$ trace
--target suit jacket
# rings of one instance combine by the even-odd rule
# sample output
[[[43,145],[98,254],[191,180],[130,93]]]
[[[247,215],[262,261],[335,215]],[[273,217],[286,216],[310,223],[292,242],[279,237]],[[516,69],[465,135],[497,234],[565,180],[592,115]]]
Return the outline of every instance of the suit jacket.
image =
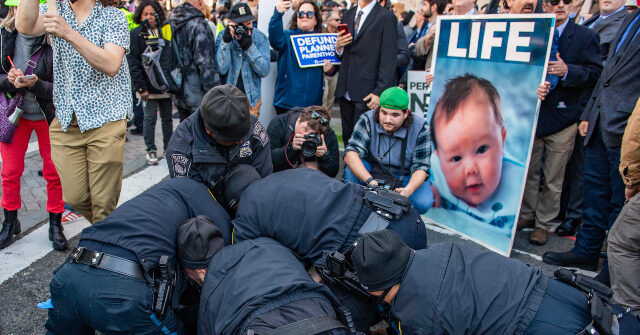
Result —
[[[603,60],[606,61],[610,46],[618,31],[624,19],[629,13],[624,9],[610,15],[606,18],[600,21],[591,29],[600,35],[600,46],[602,50]],[[584,27],[588,27],[600,17],[600,13],[599,12],[583,23]]]
[[[335,94],[336,97],[343,97],[348,90],[350,99],[354,101],[363,101],[364,97],[371,93],[379,96],[385,89],[395,85],[395,74],[397,62],[398,45],[397,20],[391,11],[387,10],[376,3],[359,30],[357,35],[350,45],[345,46],[341,59],[341,66]],[[342,23],[346,23],[350,33],[354,33],[354,23],[357,7],[354,7],[345,12],[342,18]]]
[[[605,145],[610,148],[616,148],[620,147],[624,130],[628,119],[640,94],[640,57],[637,56],[640,51],[640,37],[636,37],[625,49],[615,53],[616,47],[630,23],[640,14],[640,9],[636,9],[633,13],[626,16],[611,44],[607,62],[588,102],[581,119],[589,122],[587,134],[585,138],[585,146],[588,145],[597,123],[601,123],[602,134]]]
[[[554,90],[550,92],[541,105],[536,132],[536,137],[545,137],[558,132],[577,122],[583,111],[583,102],[588,96],[582,95],[586,89],[588,95],[596,83],[602,70],[600,46],[598,34],[588,28],[580,26],[569,20],[559,40],[558,51],[562,60],[567,64],[568,72],[565,80],[561,80]]]

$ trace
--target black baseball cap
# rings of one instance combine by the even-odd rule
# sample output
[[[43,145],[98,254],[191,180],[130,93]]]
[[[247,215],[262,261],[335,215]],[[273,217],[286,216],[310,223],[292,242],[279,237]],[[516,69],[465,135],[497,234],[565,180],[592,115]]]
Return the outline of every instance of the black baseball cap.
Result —
[[[241,23],[252,20],[257,19],[253,15],[249,6],[245,3],[236,3],[230,10],[229,15],[229,19],[235,23]]]
[[[178,245],[178,257],[181,263],[187,268],[198,269],[207,268],[210,260],[217,251],[224,247],[225,243],[221,231],[209,217],[203,215],[199,215],[186,221],[178,230],[177,247]]]
[[[236,87],[229,84],[225,84],[213,88],[206,93],[202,101],[200,108],[200,116],[206,128],[218,138],[222,140],[234,142],[242,140],[249,132],[251,126],[250,111],[250,105],[248,99],[244,93]]]

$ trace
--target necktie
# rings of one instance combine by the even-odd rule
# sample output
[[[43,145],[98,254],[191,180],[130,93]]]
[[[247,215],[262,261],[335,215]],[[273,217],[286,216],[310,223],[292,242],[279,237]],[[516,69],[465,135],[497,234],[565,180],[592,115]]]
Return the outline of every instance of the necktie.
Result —
[[[361,18],[363,14],[363,10],[359,10],[356,17],[354,25],[354,34],[353,38],[355,39],[358,33]]]
[[[635,19],[631,23],[626,30],[616,48],[615,53],[616,53],[621,49],[624,51],[630,43],[636,36],[638,33],[638,29],[640,26],[640,15],[637,15]]]

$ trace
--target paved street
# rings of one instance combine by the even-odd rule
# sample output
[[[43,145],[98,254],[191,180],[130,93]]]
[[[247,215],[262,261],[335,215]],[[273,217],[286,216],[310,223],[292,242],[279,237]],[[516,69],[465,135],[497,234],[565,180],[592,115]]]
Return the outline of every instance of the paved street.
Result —
[[[36,175],[41,163],[37,151],[28,158],[22,185],[23,208],[20,212],[20,219],[24,226],[33,226],[33,229],[12,245],[0,251],[0,335],[19,334],[43,334],[46,320],[46,311],[37,308],[36,304],[48,299],[49,295],[48,285],[53,271],[67,258],[68,252],[53,251],[47,237],[46,213],[43,208],[46,197],[44,193],[44,179]],[[144,190],[168,176],[166,163],[163,159],[158,166],[147,167],[144,157],[144,147],[141,136],[130,136],[125,149],[125,178],[120,203],[130,199]],[[548,275],[552,274],[556,267],[547,265],[541,262],[541,256],[545,251],[554,250],[563,251],[569,249],[573,243],[572,239],[550,236],[548,244],[542,247],[531,246],[527,241],[529,232],[523,231],[516,235],[513,252],[511,257],[542,268]],[[457,241],[463,243],[471,243],[437,226],[428,225],[429,244],[447,241]],[[76,246],[78,240],[77,235],[88,224],[84,218],[64,225],[67,237],[77,236],[70,240],[70,247]],[[161,138],[158,121],[156,143],[159,144]],[[596,274],[585,272],[592,276]],[[31,197],[24,196],[31,193]]]

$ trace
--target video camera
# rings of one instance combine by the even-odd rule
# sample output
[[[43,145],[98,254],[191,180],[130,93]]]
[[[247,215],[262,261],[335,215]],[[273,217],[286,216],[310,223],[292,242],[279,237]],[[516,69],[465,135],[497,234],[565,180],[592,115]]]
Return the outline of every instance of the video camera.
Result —
[[[305,140],[301,146],[302,154],[304,158],[309,158],[314,156],[317,150],[317,147],[322,145],[322,140],[321,136],[315,133],[311,133],[304,136]]]

